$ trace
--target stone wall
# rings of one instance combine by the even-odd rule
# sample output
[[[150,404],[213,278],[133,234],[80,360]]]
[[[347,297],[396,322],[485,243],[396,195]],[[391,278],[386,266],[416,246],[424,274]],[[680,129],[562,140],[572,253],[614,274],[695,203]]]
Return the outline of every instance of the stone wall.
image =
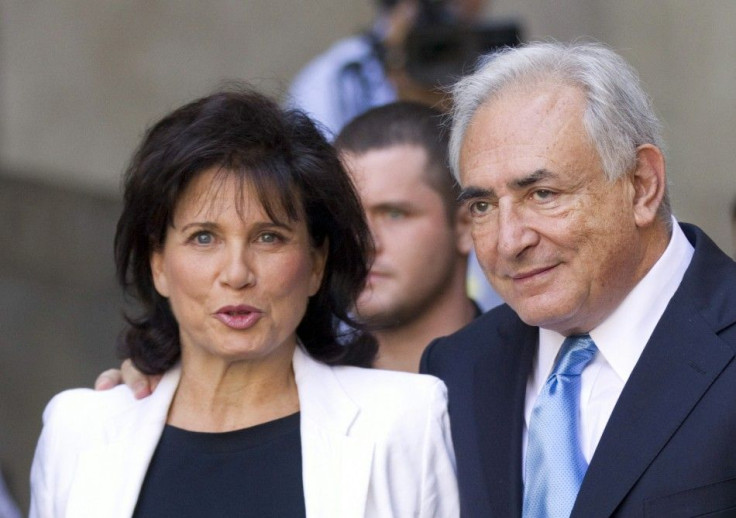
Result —
[[[27,505],[30,461],[41,426],[41,415],[46,402],[56,393],[66,388],[91,385],[97,372],[118,364],[114,351],[116,338],[122,327],[121,309],[122,299],[114,281],[112,253],[112,241],[119,205],[115,198],[55,187],[0,175],[0,316],[0,462],[11,490],[23,505]]]

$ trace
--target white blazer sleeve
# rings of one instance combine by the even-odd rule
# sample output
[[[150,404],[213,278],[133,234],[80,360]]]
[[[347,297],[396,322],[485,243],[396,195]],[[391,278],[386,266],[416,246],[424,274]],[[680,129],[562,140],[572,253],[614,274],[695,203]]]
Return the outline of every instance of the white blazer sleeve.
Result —
[[[427,518],[457,518],[459,514],[459,501],[456,477],[456,468],[454,451],[452,443],[447,405],[446,388],[442,382],[437,382],[434,392],[430,401],[430,407],[426,424],[424,449],[422,454],[421,477],[421,493],[420,516]]]
[[[36,449],[31,468],[31,489],[30,518],[51,518],[63,515],[63,503],[55,502],[55,497],[65,492],[56,486],[59,482],[64,483],[63,479],[58,481],[60,471],[59,467],[66,462],[62,457],[64,451],[74,447],[70,444],[65,445],[58,432],[65,427],[59,422],[65,418],[64,411],[59,412],[60,400],[63,408],[63,395],[57,395],[47,405],[43,414],[43,428]],[[68,474],[67,481],[69,481],[75,467],[69,464],[66,468]],[[66,417],[73,419],[73,414]]]

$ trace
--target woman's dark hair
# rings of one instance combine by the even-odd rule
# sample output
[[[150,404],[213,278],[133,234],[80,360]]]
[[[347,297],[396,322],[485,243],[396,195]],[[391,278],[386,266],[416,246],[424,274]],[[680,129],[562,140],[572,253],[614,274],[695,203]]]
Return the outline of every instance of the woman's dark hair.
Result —
[[[375,344],[346,343],[340,335],[341,321],[357,327],[348,314],[364,285],[372,252],[372,243],[358,197],[334,150],[307,116],[300,111],[282,109],[274,101],[239,84],[190,103],[166,116],[148,130],[124,175],[124,204],[115,235],[115,256],[118,281],[126,293],[138,299],[143,313],[134,317],[126,315],[128,324],[119,346],[121,356],[131,358],[138,369],[147,374],[161,373],[173,365],[180,356],[179,328],[167,300],[158,294],[154,287],[150,265],[151,254],[163,245],[177,202],[193,178],[212,167],[233,175],[254,188],[267,214],[276,222],[284,216],[293,221],[305,213],[307,228],[314,246],[327,245],[328,254],[321,286],[308,303],[305,315],[297,329],[297,334],[309,353],[315,358],[329,364],[370,365],[376,352]]]

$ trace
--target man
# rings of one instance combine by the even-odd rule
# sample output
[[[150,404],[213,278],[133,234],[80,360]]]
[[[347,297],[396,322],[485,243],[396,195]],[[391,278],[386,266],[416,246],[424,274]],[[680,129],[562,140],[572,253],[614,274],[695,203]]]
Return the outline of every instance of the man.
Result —
[[[422,351],[432,339],[452,333],[472,320],[480,311],[466,294],[467,259],[472,246],[467,213],[459,209],[457,204],[458,188],[450,172],[447,157],[447,135],[443,130],[441,114],[432,108],[413,102],[396,102],[367,112],[349,123],[338,136],[335,143],[359,193],[375,243],[376,253],[366,288],[357,303],[356,314],[369,327],[380,348],[375,367],[417,372]]]
[[[438,88],[435,82],[417,81],[405,70],[409,60],[406,47],[409,34],[419,23],[444,23],[466,27],[467,40],[458,41],[455,36],[445,34],[446,40],[429,41],[418,52],[424,69],[434,62],[440,75],[455,76],[443,61],[459,59],[461,47],[465,52],[482,42],[494,41],[498,44],[505,44],[510,36],[505,29],[491,38],[473,35],[472,27],[477,26],[489,1],[483,0],[375,0],[377,15],[371,29],[364,33],[340,40],[305,66],[296,76],[289,89],[286,101],[289,105],[303,110],[321,124],[327,137],[332,140],[349,121],[368,110],[400,99],[448,108],[448,98],[445,88]],[[472,295],[484,311],[500,302],[495,292],[487,285],[473,252],[468,261],[468,285]]]
[[[493,287],[508,304],[488,312],[454,335],[434,341],[423,354],[421,371],[439,376],[447,383],[463,516],[559,516],[734,516],[736,501],[736,265],[696,226],[675,223],[669,206],[659,124],[633,70],[618,55],[596,44],[533,44],[498,54],[455,87],[450,159],[462,187],[461,198],[471,211],[471,230],[478,258]]]

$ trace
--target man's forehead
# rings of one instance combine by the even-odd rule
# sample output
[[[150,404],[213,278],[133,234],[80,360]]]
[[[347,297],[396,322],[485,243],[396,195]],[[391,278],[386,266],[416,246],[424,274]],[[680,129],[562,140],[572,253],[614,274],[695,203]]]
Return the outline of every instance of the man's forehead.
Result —
[[[395,184],[406,183],[416,183],[420,181],[424,181],[429,162],[429,155],[424,147],[414,144],[397,144],[379,148],[375,148],[361,153],[345,152],[341,153],[342,160],[350,175],[357,184],[366,182],[379,185],[385,183]]]
[[[534,87],[516,89],[508,87],[480,105],[470,121],[466,134],[471,132],[480,121],[484,121],[483,126],[487,127],[491,123],[495,123],[496,127],[502,132],[510,135],[522,128],[526,131],[530,131],[541,125],[551,125],[551,123],[563,123],[569,119],[577,119],[582,118],[586,102],[584,92],[576,87],[564,84],[554,83],[542,83]],[[482,131],[487,128],[477,128]]]
[[[578,146],[589,146],[589,140],[583,124],[585,101],[583,93],[578,89],[564,85],[554,85],[548,88],[539,88],[519,92],[509,91],[485,103],[476,111],[465,133],[460,151],[460,183],[466,185],[469,173],[488,175],[495,169],[494,164],[517,170],[518,175],[525,176],[537,170],[547,168],[549,158],[565,158],[564,147],[571,153],[579,151]]]

